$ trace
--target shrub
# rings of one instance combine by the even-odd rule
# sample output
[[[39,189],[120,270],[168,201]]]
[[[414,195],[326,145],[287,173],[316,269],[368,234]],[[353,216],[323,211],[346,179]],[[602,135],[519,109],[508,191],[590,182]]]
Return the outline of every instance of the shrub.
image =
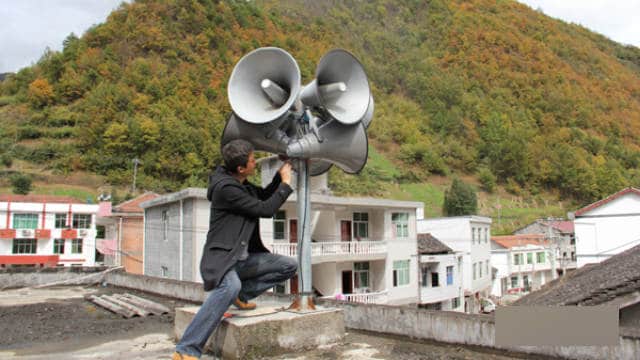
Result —
[[[475,191],[471,185],[467,184],[456,178],[455,178],[452,183],[451,187],[445,191],[443,209],[444,214],[447,216],[454,216],[471,215],[477,213],[477,199]]]
[[[484,190],[490,193],[494,192],[497,181],[496,177],[491,171],[491,170],[485,167],[481,167],[478,172],[478,176]]]
[[[32,189],[32,181],[29,176],[22,174],[18,173],[13,175],[12,174],[10,181],[11,181],[12,189],[15,194],[20,194],[25,195],[29,193]]]

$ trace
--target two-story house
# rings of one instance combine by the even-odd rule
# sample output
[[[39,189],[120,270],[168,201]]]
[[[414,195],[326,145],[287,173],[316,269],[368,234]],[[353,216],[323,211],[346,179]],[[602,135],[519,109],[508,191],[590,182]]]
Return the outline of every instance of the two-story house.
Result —
[[[555,250],[555,258],[557,265],[557,270],[560,275],[566,274],[567,271],[573,270],[577,267],[576,258],[576,250],[575,241],[574,224],[572,220],[556,219],[551,218],[547,219],[539,219],[514,232],[515,235],[526,234],[539,234],[543,235],[549,240],[551,245]]]
[[[637,225],[640,219],[640,189],[629,187],[569,214],[568,218],[574,218],[576,245],[577,266],[581,267],[589,263],[597,263],[622,252],[640,243],[640,226]]]
[[[555,257],[556,250],[550,241],[543,234],[521,234],[519,235],[493,236],[491,240],[491,260],[493,265],[497,270],[496,277],[492,289],[492,295],[500,297],[506,294],[525,293],[539,289],[541,286],[557,277]]]
[[[338,298],[359,302],[400,304],[417,303],[419,298],[416,223],[416,212],[423,207],[423,203],[369,198],[341,197],[331,196],[327,186],[326,174],[311,178],[311,222],[312,282],[314,291],[320,296]],[[200,282],[199,263],[208,227],[210,204],[206,198],[206,189],[189,188],[176,193],[161,196],[141,204],[145,216],[144,274]],[[298,222],[296,196],[294,192],[274,217],[260,219],[261,236],[265,245],[275,253],[294,257],[298,257]],[[262,161],[262,173],[263,183],[269,182],[277,168],[277,161]],[[278,286],[277,291],[294,293],[298,291],[297,278]]]
[[[466,216],[435,218],[418,220],[418,234],[425,234],[429,233],[449,247],[454,251],[462,254],[462,267],[464,296],[465,300],[464,304],[465,312],[476,313],[480,311],[480,299],[489,296],[491,291],[492,277],[491,253],[490,248],[491,218],[480,216],[471,215]]]
[[[96,230],[95,223],[98,205],[83,203],[69,197],[42,195],[0,195],[0,266],[94,266],[96,256]]]
[[[430,234],[418,234],[418,249],[420,268],[420,298],[419,307],[436,310],[464,311],[463,300],[464,301],[462,283],[463,279],[462,272],[463,257],[461,253],[457,253]]]

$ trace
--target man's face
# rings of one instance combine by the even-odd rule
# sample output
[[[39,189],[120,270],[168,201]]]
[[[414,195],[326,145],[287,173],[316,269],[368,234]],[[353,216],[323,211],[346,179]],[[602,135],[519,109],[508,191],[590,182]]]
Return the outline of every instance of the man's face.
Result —
[[[238,168],[238,173],[239,173],[244,176],[248,177],[254,174],[255,172],[256,163],[255,159],[254,154],[252,151],[249,155],[246,167],[240,166]]]

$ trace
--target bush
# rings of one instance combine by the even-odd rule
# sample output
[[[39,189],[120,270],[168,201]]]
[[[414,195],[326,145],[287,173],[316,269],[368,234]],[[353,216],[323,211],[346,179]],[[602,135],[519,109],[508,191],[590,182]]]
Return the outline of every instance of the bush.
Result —
[[[10,153],[5,153],[0,156],[0,161],[5,167],[10,168],[12,165],[13,159]]]
[[[491,171],[491,170],[485,167],[481,167],[478,172],[478,176],[484,190],[490,193],[494,192],[497,181],[496,177]]]
[[[456,178],[455,178],[450,188],[445,191],[443,209],[444,214],[447,216],[453,216],[472,215],[477,212],[477,199],[475,191],[473,187]]]
[[[11,181],[12,189],[15,194],[20,194],[25,195],[29,193],[32,189],[32,181],[29,176],[22,174],[18,173],[13,175],[12,174],[10,181]]]

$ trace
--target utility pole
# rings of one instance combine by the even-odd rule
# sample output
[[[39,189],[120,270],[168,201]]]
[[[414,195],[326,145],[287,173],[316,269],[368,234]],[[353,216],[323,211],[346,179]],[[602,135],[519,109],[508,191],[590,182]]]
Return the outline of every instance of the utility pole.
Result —
[[[132,188],[132,193],[135,193],[136,191],[136,183],[137,169],[138,165],[142,163],[137,157],[132,160],[132,161],[134,165],[134,170]]]

